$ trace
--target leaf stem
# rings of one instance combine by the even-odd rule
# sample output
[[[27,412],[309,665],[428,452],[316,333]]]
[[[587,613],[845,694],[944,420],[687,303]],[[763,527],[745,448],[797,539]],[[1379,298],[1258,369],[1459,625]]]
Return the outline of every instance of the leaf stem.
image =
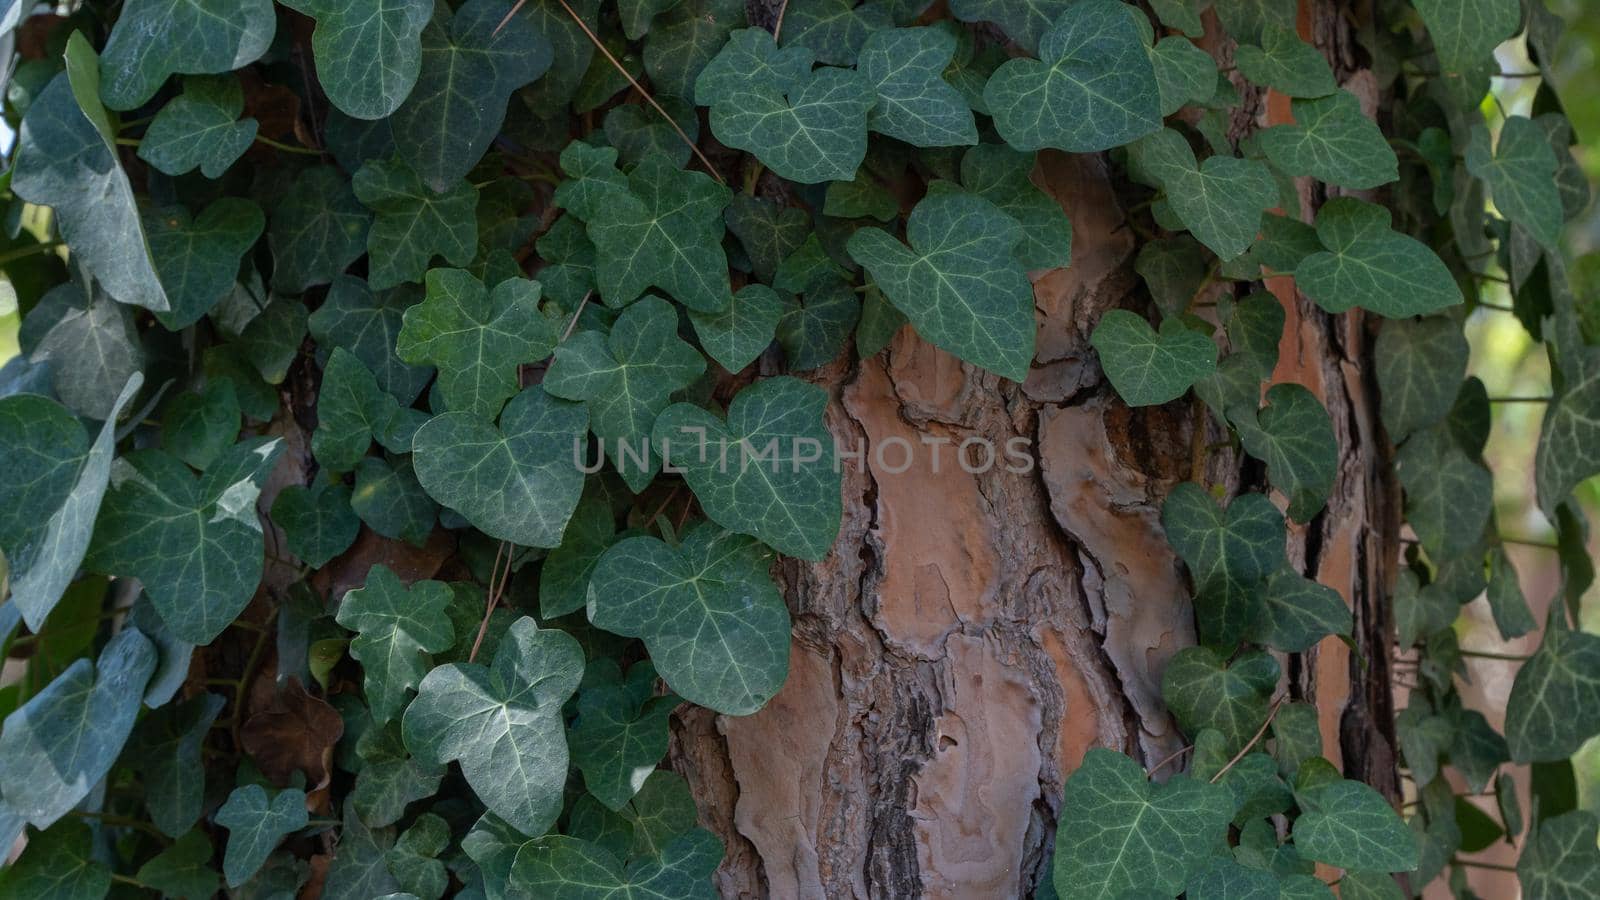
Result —
[[[1489,397],[1489,403],[1546,403],[1551,402],[1552,397],[1546,396],[1505,396],[1501,397]]]
[[[1522,538],[1513,537],[1499,536],[1497,539],[1500,544],[1505,545],[1520,546],[1557,551],[1561,548],[1555,543]]]
[[[1280,694],[1274,701],[1265,720],[1252,737],[1228,762],[1225,766],[1209,779],[1210,783],[1214,784],[1234,766],[1262,739],[1288,695]]]
[[[0,254],[0,265],[24,258],[49,252],[65,245],[65,241],[49,241],[39,243]]]
[[[773,30],[773,38],[775,45],[780,35],[786,12],[789,0],[782,0],[778,11]]]
[[[1450,863],[1453,865],[1465,866],[1490,870],[1508,872],[1517,872],[1516,867],[1508,865],[1476,861],[1463,859],[1459,857],[1452,857]]]
[[[1512,662],[1525,662],[1532,657],[1527,655],[1507,654],[1461,649],[1460,653],[1463,657]]]
[[[1184,745],[1158,762],[1147,771],[1147,778],[1152,777],[1158,772],[1170,763],[1180,758],[1184,754],[1194,749],[1193,745]]]
[[[258,134],[256,138],[256,142],[283,152],[305,155],[320,156],[324,155],[324,151],[306,147],[302,147],[281,142],[272,139]]]

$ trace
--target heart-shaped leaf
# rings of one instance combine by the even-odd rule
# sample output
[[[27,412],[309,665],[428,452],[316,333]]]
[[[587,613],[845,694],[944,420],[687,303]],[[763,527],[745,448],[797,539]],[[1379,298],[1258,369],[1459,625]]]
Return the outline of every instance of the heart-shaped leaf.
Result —
[[[1162,678],[1162,698],[1186,733],[1197,734],[1203,729],[1213,729],[1221,734],[1230,753],[1242,749],[1266,720],[1281,668],[1271,655],[1262,651],[1250,651],[1230,661],[1206,647],[1188,647],[1178,652],[1168,663]]]
[[[1004,33],[1022,48],[1030,52],[1039,47],[1041,39],[1067,8],[1072,5],[1072,0],[951,0],[950,11],[961,22],[991,22],[999,26]]]
[[[1473,177],[1481,179],[1489,189],[1496,208],[1509,220],[1521,226],[1546,249],[1558,250],[1564,218],[1563,205],[1557,178],[1558,161],[1544,130],[1534,121],[1523,116],[1507,117],[1501,128],[1497,143],[1491,153],[1489,131],[1482,123],[1474,127],[1465,153],[1465,164]]]
[[[1198,164],[1186,140],[1174,130],[1164,129],[1140,141],[1135,150],[1144,169],[1161,183],[1172,210],[1195,237],[1225,261],[1235,258],[1251,246],[1260,231],[1263,212],[1277,202],[1277,188],[1267,168],[1258,161],[1215,155]]]
[[[1398,455],[1400,480],[1406,494],[1406,518],[1424,547],[1437,559],[1450,559],[1468,550],[1481,539],[1493,508],[1493,486],[1491,472],[1480,462],[1467,455],[1442,427],[1437,426],[1410,436]]]
[[[339,604],[336,620],[342,626],[360,633],[350,644],[350,655],[363,665],[365,693],[374,722],[380,725],[399,715],[406,703],[408,692],[417,685],[429,668],[430,654],[449,650],[455,638],[448,618],[442,614],[453,596],[447,584],[426,579],[406,587],[390,569],[380,564],[370,570],[364,587],[346,593]]]
[[[297,294],[310,287],[330,283],[366,252],[373,215],[356,197],[349,181],[333,166],[317,166],[302,171],[272,213],[268,236],[274,262],[273,285],[276,290],[288,294]]]
[[[510,877],[513,884],[535,896],[559,900],[653,900],[657,898],[681,898],[685,900],[712,900],[716,895],[710,880],[723,855],[722,843],[709,832],[697,828],[664,847],[659,856],[640,860],[627,866],[606,849],[589,842],[567,836],[549,836],[523,845],[516,853]]]
[[[822,421],[828,397],[821,389],[787,376],[760,380],[739,392],[731,404],[725,421],[707,411],[687,403],[674,404],[657,417],[652,440],[666,459],[683,470],[684,477],[709,518],[728,529],[757,537],[782,553],[818,561],[831,549],[838,532],[841,512],[840,479],[832,437]]]
[[[370,456],[361,460],[356,470],[351,505],[363,523],[382,536],[402,540],[420,548],[425,544],[436,520],[438,507],[418,482],[410,463],[402,458],[392,465],[382,458]]]
[[[1147,48],[1147,42],[1126,5],[1114,0],[1083,0],[1072,5],[1041,37],[1038,60],[1019,58],[1003,63],[985,86],[984,97],[1002,139],[1017,150],[1028,151],[1049,147],[1073,153],[1093,153],[1126,144],[1161,128],[1159,86]]]
[[[272,42],[276,28],[276,17],[271,0],[127,0],[107,40],[100,64],[101,96],[112,109],[131,110],[147,102],[171,74],[224,74],[260,59]]]
[[[421,35],[432,14],[433,6],[425,0],[285,0],[285,5],[318,21],[311,40],[319,79],[333,106],[356,119],[379,120],[392,114],[410,94],[418,78],[422,60]]]
[[[375,378],[355,356],[342,348],[336,348],[324,369],[318,396],[318,426],[312,436],[312,450],[319,464],[332,472],[352,471],[366,454],[375,439],[388,445],[391,429],[402,412],[398,403],[380,388]],[[408,453],[411,444],[407,441],[396,450]]]
[[[1269,87],[1293,98],[1319,98],[1335,93],[1339,89],[1327,61],[1318,49],[1300,39],[1293,30],[1269,24],[1263,31],[1260,47],[1242,43],[1236,50],[1236,61],[1241,73],[1255,83]]]
[[[167,836],[181,836],[195,825],[202,812],[205,786],[202,745],[226,700],[219,694],[205,693],[188,700],[163,706],[142,719],[133,733],[127,754],[138,769],[143,783],[150,791],[147,801],[153,823]]]
[[[349,351],[375,376],[380,388],[408,407],[433,377],[431,366],[406,364],[396,353],[397,339],[402,329],[404,312],[422,299],[424,293],[415,287],[403,286],[389,291],[375,292],[360,278],[341,276],[334,280],[322,304],[310,315],[307,323],[312,336],[323,349],[339,347]]]
[[[1434,425],[1448,414],[1467,371],[1470,347],[1458,324],[1446,315],[1417,319],[1397,319],[1384,322],[1375,347],[1377,381],[1382,395],[1381,413],[1383,422],[1391,440],[1398,443],[1414,432]]]
[[[151,858],[140,867],[135,876],[142,883],[166,897],[213,897],[221,888],[222,879],[210,865],[214,850],[204,831],[194,830],[184,834],[169,847]]]
[[[1337,473],[1337,441],[1327,412],[1312,392],[1299,384],[1278,384],[1269,389],[1266,396],[1267,406],[1255,414],[1230,414],[1247,452],[1267,463],[1270,483],[1290,499],[1288,515],[1297,521],[1307,522],[1325,507]]]
[[[1296,792],[1304,811],[1293,825],[1294,844],[1303,856],[1341,868],[1364,871],[1407,872],[1417,868],[1420,850],[1414,835],[1386,799],[1371,787],[1359,782],[1341,779],[1314,789]]]
[[[704,524],[688,533],[676,549],[650,536],[625,539],[605,552],[595,570],[589,585],[589,618],[598,628],[644,639],[653,663],[671,688],[688,700],[730,715],[747,715],[761,708],[779,690],[788,672],[789,620],[786,606],[768,574],[771,553],[755,540]]]
[[[206,178],[219,179],[249,148],[257,135],[258,125],[254,118],[239,119],[244,107],[243,91],[236,77],[230,76],[193,76],[184,79],[182,94],[168,102],[157,114],[139,142],[138,156],[165,174],[183,175],[198,167]]]
[[[1194,383],[1216,370],[1217,348],[1209,338],[1186,327],[1176,317],[1163,321],[1159,334],[1140,316],[1128,310],[1110,310],[1103,315],[1090,340],[1100,355],[1102,367],[1123,401],[1131,406],[1157,405],[1181,397]]]
[[[151,255],[169,301],[169,311],[155,313],[164,327],[176,332],[199,320],[233,290],[242,259],[260,237],[267,223],[261,209],[254,202],[238,198],[223,198],[208,206],[199,216],[192,219],[184,207],[167,207],[150,211],[144,219]]]
[[[575,639],[558,630],[540,629],[532,619],[524,617],[512,624],[489,667],[471,663],[450,664],[433,669],[421,682],[417,695],[405,712],[402,727],[406,746],[421,760],[440,765],[457,760],[469,785],[489,809],[526,835],[542,835],[560,815],[569,759],[560,708],[576,690],[583,673],[583,651]]]
[[[94,857],[95,838],[88,824],[80,821],[70,821],[30,837],[23,855],[7,869],[0,871],[0,888],[10,896],[70,900],[91,900],[107,896],[112,884],[112,871]]]
[[[413,441],[417,479],[432,498],[460,514],[486,534],[524,546],[556,548],[583,490],[584,473],[581,466],[588,417],[583,405],[557,399],[536,386],[520,392],[503,410],[495,426],[468,412],[451,412],[435,417],[418,430]]]
[[[1269,161],[1283,173],[1294,176],[1310,176],[1327,183],[1355,190],[1375,187],[1398,180],[1398,161],[1382,129],[1362,112],[1359,100],[1347,91],[1341,90],[1325,97],[1295,100],[1292,105],[1295,124],[1273,126],[1260,134],[1260,144]]]
[[[1284,517],[1265,495],[1252,493],[1237,497],[1225,508],[1219,507],[1197,483],[1184,482],[1171,491],[1162,508],[1162,522],[1169,542],[1188,566],[1196,586],[1195,602],[1202,636],[1206,644],[1232,644],[1257,625],[1263,608],[1261,595],[1266,579],[1286,565]]]
[[[1352,198],[1342,197],[1327,202],[1316,215],[1316,233],[1326,251],[1306,257],[1295,270],[1297,286],[1326,311],[1337,313],[1358,306],[1392,318],[1420,315],[1462,303],[1462,292],[1439,257],[1422,242],[1390,229],[1391,215],[1387,209]]]
[[[1286,568],[1272,574],[1261,596],[1264,601],[1263,614],[1250,638],[1280,651],[1295,653],[1304,652],[1328,635],[1350,636],[1354,625],[1351,611],[1337,591]]]
[[[567,733],[573,762],[583,773],[586,789],[609,809],[620,810],[636,795],[667,752],[669,741],[669,717],[682,701],[674,695],[651,697],[657,675],[653,664],[641,662],[630,668],[626,680],[583,687],[578,700],[578,717]]]
[[[223,871],[229,887],[238,887],[254,875],[285,836],[306,826],[309,820],[304,791],[295,788],[285,789],[270,797],[260,784],[248,784],[235,789],[216,813],[216,823],[230,831],[224,855]]]
[[[1547,898],[1581,898],[1594,895],[1593,885],[1600,876],[1600,850],[1595,843],[1600,821],[1593,812],[1579,810],[1548,818],[1540,823],[1517,862],[1516,871],[1523,895],[1531,900]]]
[[[1568,628],[1558,604],[1553,604],[1544,638],[1538,651],[1517,671],[1506,706],[1505,735],[1513,760],[1520,763],[1562,760],[1576,751],[1587,739],[1600,731],[1600,637]]]
[[[360,819],[374,827],[386,827],[398,821],[411,803],[435,795],[445,772],[445,766],[422,762],[408,753],[401,736],[400,722],[396,721],[384,726],[369,726],[356,742],[356,753],[362,764],[349,797]]]
[[[1036,163],[1036,154],[1018,152],[1002,144],[983,144],[966,151],[961,160],[961,182],[967,190],[990,202],[1021,225],[1023,236],[1015,255],[1024,268],[1031,270],[1066,267],[1071,260],[1072,222],[1059,202],[1039,189],[1030,179]]]
[[[956,37],[952,32],[932,27],[913,28],[885,28],[871,33],[862,49],[857,69],[878,96],[868,116],[868,128],[918,147],[966,146],[978,143],[977,128],[971,111],[957,90],[940,77],[956,52]]]
[[[369,163],[355,173],[352,183],[357,198],[374,212],[375,217],[367,238],[370,268],[368,279],[373,290],[385,290],[401,283],[421,281],[433,258],[442,257],[455,267],[469,264],[476,254],[478,236],[475,214],[479,191],[466,181],[447,182],[443,189],[432,190],[403,161],[389,160]]]
[[[784,303],[776,293],[763,284],[752,283],[739,290],[727,310],[712,314],[690,310],[689,316],[701,345],[707,354],[729,372],[741,371],[758,357],[774,340],[778,324],[785,311]]]
[[[1201,104],[1211,99],[1217,90],[1217,64],[1210,54],[1183,36],[1172,35],[1161,39],[1150,52],[1151,59],[1159,90],[1161,115],[1170,115],[1188,104]]]
[[[562,616],[584,607],[591,575],[602,554],[616,541],[616,525],[610,499],[591,485],[591,490],[581,499],[570,520],[559,547],[552,550],[541,567],[539,581],[540,614],[547,619]]]
[[[1448,72],[1464,73],[1489,60],[1497,46],[1514,35],[1521,23],[1521,8],[1517,0],[1415,0],[1414,5],[1424,21],[1443,69]]]
[[[747,10],[739,0],[682,0],[671,9],[656,19],[644,48],[643,64],[653,86],[668,96],[690,99],[694,96],[694,83],[700,72],[725,44],[731,32],[747,24]],[[578,37],[587,45],[588,41],[579,33]]]

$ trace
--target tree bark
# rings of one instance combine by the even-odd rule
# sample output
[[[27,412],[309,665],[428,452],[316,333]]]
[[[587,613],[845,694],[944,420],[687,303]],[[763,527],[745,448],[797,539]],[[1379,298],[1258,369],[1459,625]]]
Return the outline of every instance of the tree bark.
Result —
[[[1234,491],[1264,487],[1260,464],[1213,447],[1227,436],[1197,402],[1130,411],[1105,382],[1087,338],[1104,310],[1149,303],[1132,266],[1139,242],[1124,220],[1123,179],[1106,157],[1045,153],[1034,176],[1073,218],[1072,267],[1034,274],[1039,331],[1035,368],[1020,386],[965,365],[903,329],[886,351],[868,360],[841,360],[811,376],[831,393],[828,424],[843,449],[865,448],[864,459],[844,461],[844,518],[835,552],[818,564],[784,560],[779,570],[794,620],[790,676],[781,693],[757,715],[729,719],[695,708],[676,722],[670,763],[690,780],[705,823],[728,845],[716,882],[723,896],[792,898],[1029,897],[1047,880],[1063,783],[1092,745],[1118,749],[1151,766],[1184,743],[1159,697],[1165,661],[1196,639],[1187,581],[1159,526],[1159,505],[1175,483],[1193,478]],[[1398,545],[1399,501],[1371,374],[1372,332],[1359,312],[1329,317],[1296,293],[1288,278],[1268,282],[1289,313],[1275,381],[1301,382],[1328,406],[1339,442],[1340,473],[1327,509],[1305,526],[1290,525],[1289,559],[1299,570],[1339,591],[1354,611],[1359,657],[1336,638],[1283,660],[1283,692],[1320,710],[1325,754],[1352,776],[1395,794],[1388,602]],[[1350,21],[1335,2],[1306,2],[1301,8],[1301,35],[1326,50],[1342,81],[1375,110],[1381,101],[1370,74],[1360,71]],[[970,437],[998,447],[1022,437],[1031,472],[965,470],[955,448]],[[1234,123],[1236,135],[1289,118],[1287,100],[1244,87],[1246,100]],[[915,465],[900,473],[895,437],[915,448]],[[1210,45],[1226,67],[1233,53],[1212,24]],[[1302,184],[1304,219],[1324,199]]]

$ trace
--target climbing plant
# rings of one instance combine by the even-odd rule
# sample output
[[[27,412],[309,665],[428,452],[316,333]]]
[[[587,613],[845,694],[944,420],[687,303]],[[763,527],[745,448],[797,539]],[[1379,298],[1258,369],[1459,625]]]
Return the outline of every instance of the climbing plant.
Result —
[[[27,841],[0,879],[0,895],[79,900],[144,889],[175,897],[292,897],[315,877],[323,897],[709,897],[723,847],[699,826],[688,784],[664,768],[671,712],[686,701],[732,717],[760,711],[787,677],[790,615],[771,573],[777,555],[821,560],[841,527],[841,482],[822,389],[796,376],[848,354],[875,355],[903,328],[996,377],[1024,380],[1035,355],[1032,272],[1071,264],[1071,220],[1032,180],[1040,153],[1102,154],[1130,179],[1129,226],[1141,234],[1139,303],[1101,316],[1091,341],[1113,390],[1134,408],[1192,398],[1259,475],[1232,496],[1196,476],[1166,497],[1160,522],[1192,579],[1198,644],[1171,658],[1161,693],[1190,746],[1152,771],[1112,750],[1092,749],[1066,783],[1046,896],[1314,897],[1405,897],[1500,839],[1521,843],[1517,873],[1527,898],[1600,896],[1596,816],[1576,808],[1570,756],[1600,729],[1600,639],[1577,628],[1577,601],[1594,577],[1574,488],[1600,470],[1600,329],[1568,281],[1561,231],[1589,203],[1560,101],[1543,75],[1562,27],[1539,0],[1377,0],[1353,49],[1393,102],[1377,112],[1299,32],[1290,0],[791,1],[754,20],[740,0],[132,0],[53,4],[0,0],[0,34],[21,52],[7,82],[2,266],[22,317],[19,354],[0,370],[0,637],[17,674],[0,692],[0,848]],[[1410,543],[1391,597],[1399,650],[1415,660],[1417,685],[1396,726],[1412,802],[1405,807],[1327,761],[1316,708],[1279,695],[1281,658],[1354,631],[1345,601],[1289,565],[1286,529],[1322,514],[1339,472],[1333,422],[1311,390],[1272,380],[1286,318],[1267,277],[1283,276],[1326,313],[1370,312],[1383,425],[1394,447]],[[1466,315],[1484,306],[1516,317],[1547,350],[1555,381],[1536,455],[1538,505],[1555,526],[1563,583],[1536,653],[1517,671],[1501,735],[1455,689],[1464,658],[1451,623],[1483,591],[1507,640],[1538,628],[1496,526],[1484,449],[1493,399],[1467,372]],[[1521,38],[1541,80],[1529,117],[1486,103],[1501,43]],[[1285,122],[1239,133],[1241,98],[1268,89],[1291,101]],[[1507,763],[1531,764],[1533,808],[1522,809]],[[1498,819],[1458,796],[1454,782],[1498,798]]]

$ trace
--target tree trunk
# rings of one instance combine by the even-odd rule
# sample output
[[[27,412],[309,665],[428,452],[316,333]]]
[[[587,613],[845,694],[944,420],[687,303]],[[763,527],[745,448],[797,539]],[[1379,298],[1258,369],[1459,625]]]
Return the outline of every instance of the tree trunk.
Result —
[[[817,565],[785,560],[780,573],[794,619],[790,676],[779,696],[753,717],[726,718],[695,708],[676,723],[671,762],[692,784],[704,824],[722,836],[728,851],[716,883],[726,897],[827,898],[1028,897],[1047,881],[1063,783],[1090,746],[1111,746],[1150,766],[1184,745],[1160,698],[1161,671],[1173,653],[1195,641],[1188,582],[1159,525],[1161,499],[1179,481],[1196,479],[1234,491],[1263,486],[1259,465],[1214,446],[1227,436],[1196,402],[1132,411],[1118,401],[1099,369],[1087,336],[1105,309],[1148,303],[1132,265],[1139,241],[1124,222],[1121,175],[1106,157],[1045,153],[1034,176],[1073,218],[1072,267],[1034,274],[1039,330],[1034,371],[1021,386],[965,365],[903,329],[886,351],[870,359],[840,361],[814,375],[833,397],[827,420],[841,447],[866,453],[844,463],[844,519],[834,553]],[[1290,279],[1267,283],[1287,308],[1288,323],[1274,380],[1304,384],[1328,406],[1340,446],[1339,476],[1327,509],[1306,526],[1290,525],[1289,559],[1305,574],[1337,589],[1353,608],[1359,657],[1336,638],[1284,660],[1285,692],[1320,709],[1325,754],[1353,777],[1395,794],[1388,602],[1397,557],[1399,502],[1371,375],[1372,333],[1360,311],[1331,317],[1297,294]],[[1371,74],[1359,69],[1350,16],[1333,2],[1303,2],[1301,35],[1326,51],[1342,81],[1374,110],[1382,106]],[[1026,438],[1027,473],[957,463],[957,446],[970,437],[1000,448]],[[1287,99],[1246,88],[1235,136],[1290,118]],[[1309,221],[1322,198],[1302,184],[1303,217]],[[915,448],[915,463],[902,473],[897,437]],[[1227,66],[1233,49],[1219,38],[1208,43]]]

